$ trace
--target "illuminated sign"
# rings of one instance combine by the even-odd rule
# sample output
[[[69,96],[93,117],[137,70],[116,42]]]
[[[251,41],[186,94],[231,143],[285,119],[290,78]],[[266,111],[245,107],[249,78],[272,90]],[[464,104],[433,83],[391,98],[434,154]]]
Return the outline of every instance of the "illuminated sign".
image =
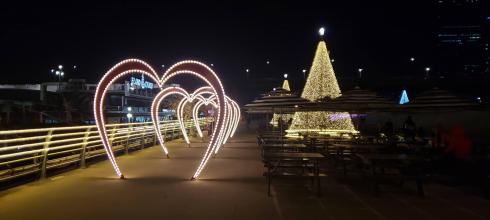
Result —
[[[144,74],[142,74],[141,79],[135,78],[136,77],[131,77],[131,86],[133,87],[137,87],[143,89],[147,88],[152,89],[154,88],[153,83],[144,80]]]

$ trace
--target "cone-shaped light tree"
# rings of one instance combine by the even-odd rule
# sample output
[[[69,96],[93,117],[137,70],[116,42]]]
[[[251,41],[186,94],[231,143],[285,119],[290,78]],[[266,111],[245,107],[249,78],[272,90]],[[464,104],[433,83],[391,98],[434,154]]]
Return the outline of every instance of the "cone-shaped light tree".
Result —
[[[320,99],[334,99],[340,96],[341,92],[329,56],[325,41],[321,39],[317,46],[315,54],[301,97],[307,99],[312,102],[316,102]],[[322,134],[326,134],[335,135],[341,133],[357,133],[353,125],[349,112],[316,111],[312,111],[308,112],[295,112],[291,126],[287,131],[289,135],[293,136],[303,132],[314,132]],[[324,31],[320,30],[320,35],[323,36]]]
[[[270,124],[274,126],[278,126],[278,122],[280,118],[284,121],[282,122],[287,122],[291,119],[293,115],[292,114],[274,113],[272,118],[270,122]],[[284,74],[284,80],[282,85],[282,89],[289,92],[291,91],[287,77],[288,77],[288,74]],[[285,128],[284,129],[285,131]]]
[[[282,89],[287,91],[291,91],[290,88],[289,83],[287,78],[288,74],[284,74],[284,80],[282,85]]]
[[[409,100],[406,90],[402,90],[401,96],[400,97],[399,104],[402,105],[410,102],[409,101]]]

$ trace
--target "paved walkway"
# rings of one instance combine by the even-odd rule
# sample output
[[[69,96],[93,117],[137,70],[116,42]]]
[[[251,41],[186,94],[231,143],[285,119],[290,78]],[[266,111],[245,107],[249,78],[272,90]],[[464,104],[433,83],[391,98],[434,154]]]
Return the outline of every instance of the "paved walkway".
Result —
[[[43,181],[35,182],[0,192],[0,220],[42,219],[84,219],[224,219],[411,219],[488,219],[490,215],[490,202],[482,197],[465,194],[455,189],[435,184],[429,184],[426,189],[427,198],[421,199],[415,196],[415,190],[409,186],[403,189],[397,188],[384,188],[380,197],[374,197],[360,179],[342,182],[330,176],[324,182],[323,197],[318,198],[300,181],[284,182],[274,185],[272,197],[267,197],[265,179],[262,175],[263,166],[260,160],[260,153],[252,134],[241,134],[223,149],[217,158],[212,159],[198,181],[189,181],[205,148],[203,143],[195,143],[191,149],[179,141],[168,143],[172,159],[163,159],[159,147],[154,147],[117,158],[127,179],[121,180],[115,178],[108,161],[95,164],[86,169],[67,172]]]

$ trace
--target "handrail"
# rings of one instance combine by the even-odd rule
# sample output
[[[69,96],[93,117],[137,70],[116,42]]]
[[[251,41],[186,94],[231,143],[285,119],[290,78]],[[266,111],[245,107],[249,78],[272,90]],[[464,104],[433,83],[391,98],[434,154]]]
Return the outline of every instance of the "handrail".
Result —
[[[82,168],[86,167],[87,160],[96,157],[100,157],[105,155],[99,134],[95,125],[85,125],[83,126],[59,127],[32,129],[12,130],[0,131],[0,182],[28,175],[39,174],[41,178],[45,178],[49,170],[69,166],[78,165]],[[153,122],[142,122],[138,123],[112,124],[107,124],[106,127],[115,155],[121,152],[127,153],[133,150],[143,149],[145,147],[156,145],[157,140],[152,123]],[[176,120],[167,120],[161,122],[161,131],[166,139],[173,139],[179,137],[181,133],[179,122]],[[212,122],[213,118],[202,118],[198,120],[201,126]],[[194,129],[194,125],[192,119],[185,122],[186,129]]]

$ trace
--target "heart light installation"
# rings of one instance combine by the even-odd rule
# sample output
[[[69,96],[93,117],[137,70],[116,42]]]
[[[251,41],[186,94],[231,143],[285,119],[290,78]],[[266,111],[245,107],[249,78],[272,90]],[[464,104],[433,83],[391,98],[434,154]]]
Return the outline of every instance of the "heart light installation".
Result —
[[[193,99],[192,95],[188,94],[185,90],[179,87],[170,87],[164,88],[164,84],[173,77],[185,74],[189,74],[197,77],[204,81],[210,89],[216,100],[217,110],[216,127],[212,132],[209,144],[198,167],[191,179],[196,179],[205,167],[211,156],[222,144],[224,140],[227,125],[225,122],[228,112],[226,96],[221,82],[215,72],[210,68],[204,64],[196,61],[188,60],[179,62],[170,67],[161,78],[157,74],[152,67],[143,61],[136,59],[128,59],[117,64],[104,74],[97,87],[94,99],[94,114],[97,128],[100,135],[102,143],[110,161],[116,173],[120,178],[124,178],[115,159],[114,155],[111,148],[111,144],[108,139],[107,132],[103,115],[103,105],[106,93],[111,84],[122,77],[132,73],[140,73],[154,81],[161,90],[156,96],[152,108],[152,117],[155,130],[160,142],[164,143],[160,132],[158,120],[158,104],[167,96],[171,94],[178,94],[189,99]],[[162,144],[162,148],[165,154],[168,155],[168,149]]]
[[[194,119],[194,123],[199,136],[202,138],[203,136],[198,121],[198,110],[203,104],[208,105],[209,102],[213,102],[216,98],[211,91],[209,87],[201,87],[193,93],[190,99],[184,97],[179,103],[177,108],[177,112],[178,120],[180,125],[181,131],[187,144],[191,144],[189,139],[185,128],[183,114],[183,110],[186,104],[193,101],[196,99],[200,100],[193,106],[192,115]],[[227,101],[226,103],[229,113],[227,118],[225,118],[226,130],[224,133],[224,137],[223,144],[225,144],[228,138],[232,136],[238,125],[240,115],[240,111],[238,106],[230,97],[226,97]],[[202,97],[205,94],[211,94],[211,96],[207,98]]]

